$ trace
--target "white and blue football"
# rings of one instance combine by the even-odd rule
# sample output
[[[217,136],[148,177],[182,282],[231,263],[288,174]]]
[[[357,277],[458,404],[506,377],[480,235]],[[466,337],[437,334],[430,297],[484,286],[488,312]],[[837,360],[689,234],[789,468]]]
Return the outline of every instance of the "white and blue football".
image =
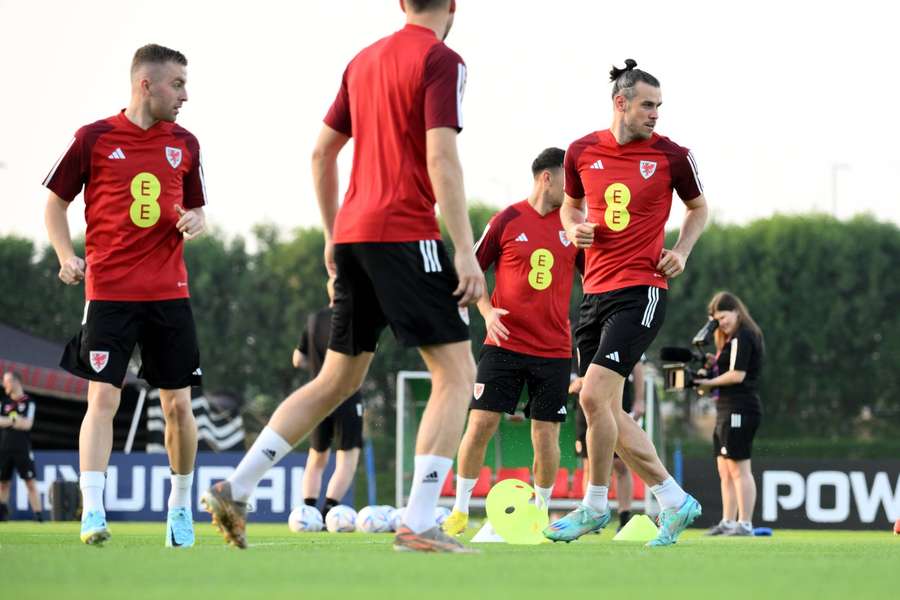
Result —
[[[336,533],[351,532],[355,531],[355,523],[357,515],[356,511],[352,507],[345,505],[338,505],[329,510],[325,518],[326,527],[329,532]]]
[[[288,524],[291,531],[298,532],[319,532],[324,528],[324,524],[322,516],[319,510],[313,506],[303,505],[292,510],[288,519]]]
[[[435,519],[438,526],[441,526],[451,514],[451,510],[449,508],[441,506],[437,506],[435,513]]]
[[[402,524],[403,516],[406,507],[399,507],[391,510],[389,514],[389,518],[390,528],[391,531],[397,531]]]
[[[390,531],[390,526],[389,515],[383,506],[367,506],[360,510],[356,517],[355,524],[357,530],[366,533],[382,533]]]

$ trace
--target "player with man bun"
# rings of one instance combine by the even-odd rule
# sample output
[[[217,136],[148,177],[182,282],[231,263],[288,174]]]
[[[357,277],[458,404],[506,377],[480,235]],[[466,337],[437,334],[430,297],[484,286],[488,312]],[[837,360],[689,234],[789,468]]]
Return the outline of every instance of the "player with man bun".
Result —
[[[579,399],[587,420],[586,444],[591,475],[581,506],[544,530],[547,537],[555,541],[569,541],[606,526],[610,519],[608,489],[614,451],[650,486],[661,507],[659,536],[648,545],[663,546],[675,543],[680,533],[700,514],[701,506],[667,473],[649,437],[622,408],[623,382],[661,329],[665,314],[668,280],[679,275],[707,220],[707,207],[694,159],[689,151],[655,132],[662,100],[659,81],[629,58],[624,69],[613,67],[611,72],[613,115],[611,128],[589,134],[570,144],[565,157],[566,197],[560,215],[569,239],[585,251],[584,298],[576,331],[579,371],[584,379]],[[673,189],[687,208],[677,243],[670,249],[664,249],[664,229],[671,209]]]

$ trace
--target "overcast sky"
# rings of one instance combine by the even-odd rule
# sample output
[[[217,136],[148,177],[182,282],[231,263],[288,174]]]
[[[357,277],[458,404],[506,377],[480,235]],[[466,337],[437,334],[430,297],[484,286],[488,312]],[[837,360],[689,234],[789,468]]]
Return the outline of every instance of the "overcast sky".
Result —
[[[607,71],[630,56],[662,81],[663,104],[658,132],[693,150],[716,220],[741,223],[776,213],[834,212],[842,219],[863,212],[900,224],[900,156],[895,102],[898,96],[897,3],[859,0],[853,2],[759,1],[750,3],[647,0],[637,3],[590,0],[460,0],[456,23],[447,43],[465,58],[469,71],[460,144],[468,196],[500,207],[525,197],[531,188],[530,163],[543,147],[565,146],[588,132],[609,127],[611,116]],[[324,115],[338,87],[344,66],[359,49],[404,25],[397,0],[211,1],[0,0],[0,233],[15,233],[44,241],[42,179],[79,126],[110,115],[128,104],[130,56],[142,44],[154,41],[183,51],[189,59],[188,101],[178,120],[201,140],[210,202],[208,220],[232,234],[246,234],[254,223],[270,221],[288,228],[319,224],[308,158]],[[70,212],[73,233],[84,230],[81,198]],[[342,159],[342,189],[349,174],[349,151]],[[678,200],[670,224],[681,221]]]

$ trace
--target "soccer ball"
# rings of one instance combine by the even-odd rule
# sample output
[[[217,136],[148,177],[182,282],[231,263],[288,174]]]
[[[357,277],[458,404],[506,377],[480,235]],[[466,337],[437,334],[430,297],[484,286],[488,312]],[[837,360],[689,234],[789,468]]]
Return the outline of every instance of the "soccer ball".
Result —
[[[451,514],[451,510],[446,507],[438,506],[435,512],[435,519],[438,526],[441,526]]]
[[[389,515],[382,506],[367,506],[360,510],[356,517],[355,524],[357,530],[366,533],[383,533],[390,530]]]
[[[389,514],[389,522],[391,531],[397,531],[402,524],[403,516],[406,507],[399,507],[391,510]]]
[[[325,518],[325,523],[328,531],[333,533],[342,532],[353,532],[355,529],[355,522],[357,515],[356,511],[352,507],[345,505],[337,505],[328,512]]]
[[[304,505],[292,510],[289,516],[288,523],[290,530],[296,532],[318,532],[322,530],[324,526],[322,516],[318,509],[312,506]]]

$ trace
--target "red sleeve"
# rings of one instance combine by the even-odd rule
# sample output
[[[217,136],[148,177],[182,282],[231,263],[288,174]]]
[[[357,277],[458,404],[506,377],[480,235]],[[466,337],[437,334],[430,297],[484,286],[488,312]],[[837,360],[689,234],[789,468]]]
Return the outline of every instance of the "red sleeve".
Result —
[[[347,80],[347,74],[350,67],[348,66],[343,75],[341,85],[336,97],[324,119],[325,124],[337,131],[349,137],[352,137],[352,125],[350,107],[350,103]]]
[[[481,237],[475,246],[475,251],[476,257],[483,271],[487,271],[498,259],[502,253],[503,241],[503,235],[507,224],[521,213],[512,205],[492,217],[485,229]]]
[[[201,207],[207,204],[205,182],[200,149],[198,140],[194,136],[189,134],[185,140],[187,148],[191,156],[191,165],[189,170],[185,175],[183,181],[183,204],[188,209]]]
[[[90,172],[90,149],[87,144],[87,127],[83,127],[76,132],[68,147],[56,162],[42,184],[65,201],[70,202],[82,191],[83,187],[87,184]]]
[[[495,261],[499,258],[502,248],[501,244],[502,232],[502,228],[497,225],[495,216],[486,226],[482,235],[475,246],[475,251],[476,257],[482,270],[486,272]]]
[[[425,105],[424,110],[426,130],[443,127],[455,128],[459,133],[463,127],[462,103],[467,77],[466,65],[459,55],[442,43],[437,43],[429,50],[425,59],[424,82]]]
[[[672,184],[682,201],[686,202],[694,199],[700,196],[703,192],[703,190],[696,163],[690,151],[682,148],[680,153],[674,157],[671,167]]]
[[[578,167],[578,159],[585,146],[579,142],[572,143],[568,148],[564,159],[565,181],[565,194],[574,199],[584,199],[585,193]]]
[[[82,127],[77,132],[67,148],[55,164],[43,182],[44,186],[66,201],[71,202],[88,184],[91,173],[91,162],[93,149],[99,137],[115,127],[108,119],[104,119]]]

